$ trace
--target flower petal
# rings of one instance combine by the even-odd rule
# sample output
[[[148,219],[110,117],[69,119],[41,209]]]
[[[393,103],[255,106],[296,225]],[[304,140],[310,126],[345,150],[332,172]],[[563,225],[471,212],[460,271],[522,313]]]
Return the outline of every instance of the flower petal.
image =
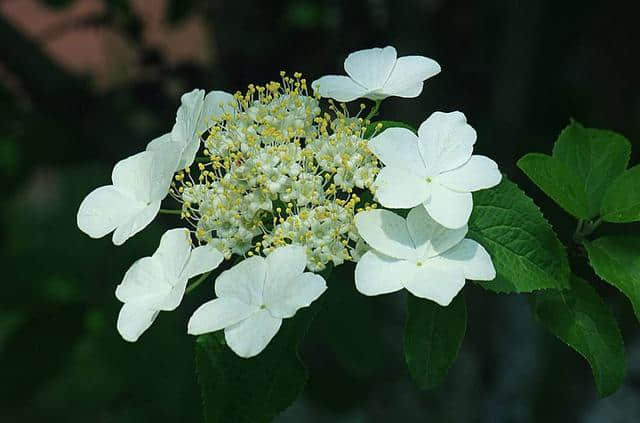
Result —
[[[128,193],[128,195],[140,202],[147,203],[151,201],[151,181],[154,153],[149,151],[144,151],[131,156],[117,162],[112,171],[112,177],[113,185],[123,192]]]
[[[177,168],[184,168],[192,164],[196,153],[200,145],[200,137],[197,131],[200,122],[204,96],[204,90],[199,89],[195,89],[182,95],[181,100],[181,105],[178,109],[176,115],[176,121],[172,129],[171,134],[172,139],[182,145],[182,156]]]
[[[174,144],[178,147],[179,143],[172,140],[170,132],[162,135],[156,138],[149,142],[146,147],[146,151],[155,151],[163,149],[169,144]]]
[[[426,168],[418,149],[418,137],[411,131],[405,128],[388,128],[370,140],[368,143],[369,148],[385,166],[393,167],[402,169],[423,178],[427,178]]]
[[[450,249],[460,243],[464,238],[467,232],[467,224],[457,229],[449,229],[437,223],[427,212],[424,206],[418,206],[410,210],[406,220],[409,234],[418,251],[418,255],[422,260],[439,255]]]
[[[95,189],[85,197],[80,206],[77,215],[77,224],[80,230],[93,238],[101,238],[129,220],[145,208],[145,203],[138,202],[127,193],[120,190],[112,185],[108,185]]]
[[[172,138],[176,141],[181,142],[186,145],[194,136],[199,123],[203,106],[205,90],[199,89],[195,89],[187,93],[184,93],[181,97],[181,104],[178,109],[176,115],[176,120],[171,132]]]
[[[432,190],[430,199],[423,204],[431,217],[437,222],[445,227],[453,229],[462,227],[466,225],[472,212],[473,204],[472,194],[453,191],[443,186],[436,182],[432,184]]]
[[[133,215],[125,222],[117,227],[113,234],[112,241],[115,245],[122,245],[125,241],[139,232],[152,222],[155,217],[159,212],[161,201],[159,200],[151,203],[137,212],[137,214]]]
[[[395,48],[388,46],[384,48],[374,48],[357,51],[349,54],[344,63],[344,68],[347,74],[355,81],[370,91],[382,88],[389,77],[396,63],[397,54]]]
[[[155,320],[159,312],[155,310],[152,310],[130,304],[124,304],[120,310],[117,322],[117,329],[124,340],[131,342],[135,342],[151,325]]]
[[[399,260],[379,253],[375,251],[368,251],[361,257],[356,266],[355,273],[355,284],[358,291],[365,295],[371,296],[395,292],[402,289],[406,283],[412,279],[416,269],[416,264],[405,260]]]
[[[431,300],[443,306],[447,306],[463,287],[465,283],[465,279],[462,268],[449,265],[438,258],[434,258],[422,264],[418,269],[414,276],[405,286],[412,294],[418,297]]]
[[[261,353],[278,331],[282,323],[282,319],[273,317],[267,310],[260,310],[242,321],[225,329],[225,338],[228,345],[238,356],[245,358],[249,358]]]
[[[200,147],[201,141],[199,136],[195,135],[185,146],[184,150],[183,150],[178,163],[178,169],[184,169],[190,167],[193,163]]]
[[[267,272],[267,266],[264,258],[258,256],[254,256],[243,260],[232,268],[221,273],[216,280],[215,288],[215,292],[218,297],[232,297],[251,305],[262,306],[263,290]]]
[[[204,102],[197,130],[197,134],[200,135],[212,126],[213,120],[215,118],[220,118],[223,114],[228,113],[233,114],[236,110],[230,105],[236,103],[236,101],[232,94],[222,91],[210,91],[204,98]]]
[[[422,93],[423,89],[423,84],[424,83],[420,82],[419,83],[409,86],[403,90],[395,92],[394,96],[405,98],[414,98],[418,96]],[[389,96],[391,95],[387,95],[385,96]]]
[[[123,191],[130,192],[132,197],[144,203],[149,203],[163,199],[167,195],[176,165],[179,152],[176,145],[167,141],[167,137],[162,137],[161,141],[153,141],[153,150],[141,152],[120,161],[115,165],[111,175],[114,185]]]
[[[160,156],[155,159],[159,163],[155,166],[158,171],[158,175],[164,175],[169,174],[169,184],[174,172],[183,168],[178,165],[184,148],[184,144],[173,140],[170,133],[167,133],[157,138],[156,138],[147,144],[146,149],[148,151],[160,154]],[[158,194],[160,194],[160,186],[158,186]],[[164,179],[161,180],[164,184]]]
[[[166,311],[172,311],[176,309],[180,304],[184,296],[188,280],[189,279],[183,278],[179,278],[172,282],[172,286],[170,292],[166,296],[163,301],[154,308],[159,310]]]
[[[393,208],[410,208],[424,202],[429,198],[430,190],[429,185],[424,178],[410,172],[401,168],[387,166],[381,169],[376,178],[373,185],[375,189],[375,197],[384,207]]]
[[[433,175],[461,166],[469,160],[477,137],[476,132],[471,126],[466,123],[466,118],[464,114],[456,111],[451,113],[435,112],[421,124],[418,131],[420,152],[427,168]]]
[[[435,61],[429,58],[421,56],[405,56],[397,59],[395,66],[384,86],[381,90],[389,96],[397,96],[410,98],[418,96],[422,90],[423,81],[436,75],[441,71],[440,65]],[[416,86],[419,86],[419,90],[416,94]]]
[[[204,245],[194,248],[191,252],[190,256],[182,273],[182,277],[188,279],[193,277],[210,271],[218,267],[224,259],[224,255],[217,249],[210,245]]]
[[[191,250],[189,231],[185,228],[177,228],[166,231],[162,236],[158,248],[153,255],[164,268],[168,277],[175,280],[180,276],[189,258]]]
[[[267,291],[275,288],[277,290],[281,284],[286,284],[292,279],[302,274],[307,264],[306,248],[298,245],[289,245],[277,248],[266,257],[267,271],[267,282],[265,282],[265,296],[267,295]]]
[[[305,272],[287,280],[278,278],[274,279],[269,278],[265,283],[264,298],[264,303],[266,307],[273,316],[279,318],[289,318],[293,316],[298,309],[309,306],[314,301],[321,296],[326,289],[326,283],[323,277],[313,273]]]
[[[441,174],[437,176],[437,181],[449,189],[461,192],[472,192],[493,187],[500,183],[502,176],[496,163],[487,157],[479,155],[473,155],[466,163],[459,167]]]
[[[466,279],[487,281],[495,279],[496,272],[489,254],[482,245],[471,239],[465,239],[453,248],[442,254],[441,258],[450,261],[452,266],[459,266],[463,269],[464,275]]]
[[[160,305],[164,302],[166,298],[170,293],[175,282],[167,279],[163,264],[157,258],[151,257],[144,257],[135,262],[126,272],[122,282],[116,287],[115,296],[122,302],[127,303],[131,303],[139,307],[158,310]]]
[[[178,146],[174,143],[167,143],[165,146],[154,151],[154,155],[151,172],[151,177],[149,189],[149,196],[152,201],[162,200],[167,196],[172,179],[179,163],[180,153]]]
[[[188,333],[192,335],[198,335],[219,330],[235,324],[245,319],[258,310],[257,306],[251,306],[241,301],[231,297],[218,298],[205,303],[195,310],[188,323]]]
[[[386,210],[376,209],[377,210],[364,211],[357,213],[354,219],[356,227],[359,233],[362,237],[371,247],[385,255],[398,259],[416,259],[416,253],[415,248],[408,231],[405,219],[390,211]]]
[[[358,84],[350,78],[346,76],[328,75],[320,78],[312,83],[313,89],[319,93],[321,97],[332,98],[340,102],[349,102],[362,97],[368,92],[365,88]]]

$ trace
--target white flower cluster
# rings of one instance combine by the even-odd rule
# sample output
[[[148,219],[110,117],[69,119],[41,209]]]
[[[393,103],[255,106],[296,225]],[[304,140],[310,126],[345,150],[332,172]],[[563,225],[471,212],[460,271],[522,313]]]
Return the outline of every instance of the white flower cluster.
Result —
[[[134,263],[115,292],[123,304],[117,327],[125,340],[134,341],[153,323],[159,311],[176,309],[186,292],[196,287],[225,259],[238,255],[242,261],[218,276],[215,283],[216,298],[197,309],[188,323],[188,333],[200,334],[223,329],[228,346],[241,357],[251,357],[262,351],[279,330],[282,321],[317,299],[327,287],[322,276],[313,273],[349,260],[356,261],[355,287],[364,295],[377,295],[405,288],[415,295],[447,306],[468,279],[489,280],[496,276],[490,257],[481,245],[464,238],[472,204],[471,192],[498,184],[501,177],[496,164],[484,156],[471,155],[477,135],[462,113],[434,113],[420,126],[417,136],[407,128],[380,129],[376,124],[372,140],[364,137],[384,97],[416,97],[422,92],[424,80],[441,72],[437,62],[422,56],[397,57],[394,47],[367,49],[350,54],[345,61],[346,76],[325,76],[313,82],[313,94],[299,72],[290,77],[281,72],[282,81],[250,86],[245,93],[194,90],[183,95],[172,131],[150,142],[146,150],[115,164],[111,184],[96,189],[83,200],[77,215],[78,228],[96,239],[114,231],[113,242],[118,246],[149,224],[159,212],[178,214],[192,229],[173,229],[164,234],[157,252]],[[365,104],[352,116],[345,104],[330,102],[324,113],[319,106],[322,96],[342,102],[365,98],[376,101],[369,115],[363,118]],[[179,210],[160,210],[160,202],[169,194],[181,204]],[[385,208],[411,208],[406,220],[390,211],[378,209],[375,200]],[[187,287],[189,278],[202,275]]]
[[[360,240],[352,220],[360,200],[353,188],[369,189],[378,171],[378,161],[370,151],[364,138],[365,120],[359,117],[349,117],[347,109],[331,108],[330,113],[321,114],[318,99],[309,94],[305,80],[297,72],[293,78],[282,75],[282,83],[271,82],[263,86],[250,85],[246,94],[237,93],[226,105],[230,111],[211,118],[211,125],[203,136],[205,149],[197,170],[186,169],[178,173],[172,192],[182,204],[182,216],[193,223],[198,241],[214,244],[228,259],[233,254],[243,255],[268,254],[276,248],[294,243],[306,247],[308,269],[314,271],[322,271],[329,262],[336,266],[352,258],[351,252]]]

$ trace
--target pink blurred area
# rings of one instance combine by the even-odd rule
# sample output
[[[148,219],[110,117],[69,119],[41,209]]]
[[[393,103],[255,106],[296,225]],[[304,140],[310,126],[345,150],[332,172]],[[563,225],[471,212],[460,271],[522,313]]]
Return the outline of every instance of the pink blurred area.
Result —
[[[90,23],[80,24],[104,13],[104,2],[99,0],[75,0],[67,7],[57,9],[48,7],[38,0],[2,0],[0,4],[0,13],[14,25],[30,37],[36,40],[53,59],[69,71],[91,75],[98,88],[105,88],[145,76],[140,64],[140,57],[136,47],[130,43],[122,33],[112,27]],[[210,32],[206,29],[204,20],[196,13],[189,16],[176,25],[169,24],[164,17],[168,0],[131,0],[131,6],[142,21],[143,29],[142,41],[146,46],[155,48],[163,55],[166,62],[173,65],[185,62],[208,64],[213,58]]]

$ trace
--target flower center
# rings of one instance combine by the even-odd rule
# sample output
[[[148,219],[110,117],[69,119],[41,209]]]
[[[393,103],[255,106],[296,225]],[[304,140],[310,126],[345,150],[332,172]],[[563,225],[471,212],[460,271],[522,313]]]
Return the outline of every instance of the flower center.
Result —
[[[197,170],[185,169],[177,174],[172,189],[173,196],[183,203],[182,211],[185,219],[194,226],[198,240],[203,243],[213,243],[228,259],[233,254],[250,256],[267,255],[276,248],[294,243],[306,247],[308,270],[321,272],[330,261],[336,266],[353,258],[359,238],[354,222],[354,216],[358,211],[376,208],[376,203],[362,201],[356,190],[370,188],[379,170],[378,160],[368,148],[364,133],[370,122],[360,117],[363,107],[354,117],[345,106],[329,102],[329,112],[322,113],[318,97],[309,93],[305,79],[297,72],[292,79],[281,72],[282,82],[271,82],[263,86],[250,85],[245,93],[236,93],[230,105],[234,111],[219,117],[207,117],[209,129],[202,134],[205,149],[197,162]]]

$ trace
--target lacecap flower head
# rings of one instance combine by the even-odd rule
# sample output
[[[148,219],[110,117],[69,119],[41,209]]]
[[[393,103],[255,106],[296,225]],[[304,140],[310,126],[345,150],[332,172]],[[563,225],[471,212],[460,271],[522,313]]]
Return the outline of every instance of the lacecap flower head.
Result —
[[[78,212],[78,227],[94,238],[114,231],[113,243],[119,245],[149,224],[160,211],[180,216],[184,228],[169,230],[163,236],[156,252],[133,263],[115,293],[123,305],[116,326],[125,340],[135,341],[148,329],[160,312],[178,308],[185,293],[197,287],[225,260],[235,260],[235,265],[215,278],[215,298],[199,307],[188,322],[188,332],[195,335],[223,330],[228,346],[241,357],[252,357],[264,350],[279,330],[282,321],[317,300],[328,287],[324,278],[318,274],[349,261],[356,262],[355,285],[366,296],[406,289],[415,295],[446,306],[462,288],[466,279],[488,280],[496,276],[489,256],[482,246],[464,237],[472,203],[471,192],[496,185],[501,177],[493,160],[471,154],[477,136],[461,112],[434,113],[420,126],[417,137],[410,129],[384,128],[372,121],[384,97],[415,97],[421,93],[424,81],[440,71],[438,63],[423,56],[398,57],[393,46],[354,52],[345,59],[346,76],[324,76],[313,83],[313,94],[300,73],[261,85],[250,84],[244,92],[192,90],[182,96],[171,131],[151,141],[144,151],[117,163],[112,173],[113,184],[96,189],[85,198]],[[376,102],[367,115],[365,104],[359,104],[353,112],[347,104],[321,101],[322,96],[345,102],[365,97]],[[379,207],[411,209],[406,219]],[[178,207],[159,209],[167,193]]]

